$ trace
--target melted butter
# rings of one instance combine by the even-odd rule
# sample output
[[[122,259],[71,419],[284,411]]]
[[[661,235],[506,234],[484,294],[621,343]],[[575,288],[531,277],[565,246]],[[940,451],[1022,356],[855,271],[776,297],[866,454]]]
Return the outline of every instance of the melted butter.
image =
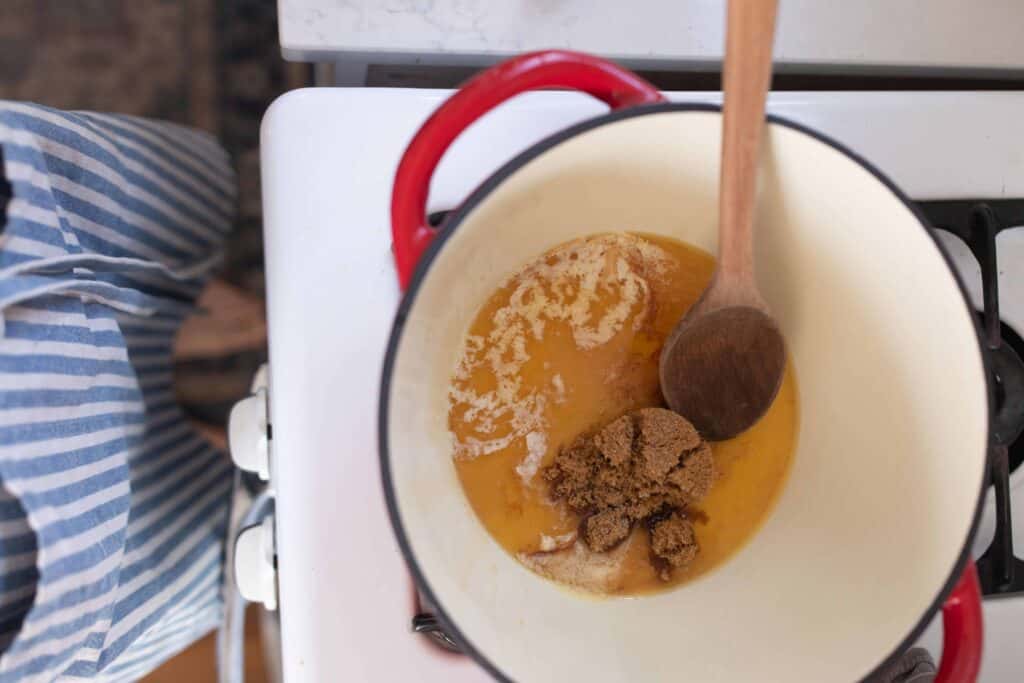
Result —
[[[538,551],[541,535],[557,536],[576,529],[579,519],[562,505],[549,502],[543,477],[530,471],[550,463],[560,446],[632,409],[662,404],[658,382],[658,358],[665,336],[706,287],[715,265],[711,255],[676,240],[653,236],[603,235],[559,246],[527,267],[494,292],[473,320],[454,383],[448,424],[456,443],[455,466],[465,493],[478,518],[501,546],[515,556]],[[719,477],[700,507],[703,514],[694,527],[701,550],[694,562],[663,583],[650,565],[646,530],[638,529],[623,558],[618,577],[607,593],[638,594],[677,585],[710,571],[736,552],[764,521],[783,487],[793,456],[798,423],[796,381],[788,366],[780,392],[766,415],[754,427],[732,440],[712,444]]]

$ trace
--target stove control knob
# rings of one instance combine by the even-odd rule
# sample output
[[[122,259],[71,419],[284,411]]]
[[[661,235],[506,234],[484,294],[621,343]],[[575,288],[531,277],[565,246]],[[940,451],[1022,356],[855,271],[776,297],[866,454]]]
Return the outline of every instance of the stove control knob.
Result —
[[[269,428],[267,416],[267,394],[265,365],[257,374],[252,387],[252,395],[236,403],[230,413],[228,427],[228,439],[229,449],[233,460],[240,469],[256,473],[264,481],[269,480]]]
[[[276,560],[273,531],[273,515],[268,515],[261,523],[244,529],[236,537],[234,551],[234,563],[235,581],[240,594],[246,601],[262,603],[267,610],[275,610],[277,606]]]

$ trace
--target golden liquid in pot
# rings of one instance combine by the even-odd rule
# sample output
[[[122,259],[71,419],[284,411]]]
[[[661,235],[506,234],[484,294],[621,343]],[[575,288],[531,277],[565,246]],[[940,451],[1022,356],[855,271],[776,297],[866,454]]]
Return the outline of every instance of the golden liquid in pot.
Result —
[[[561,504],[550,502],[540,469],[551,462],[560,446],[632,409],[663,405],[658,384],[658,358],[665,336],[706,287],[715,265],[708,253],[673,239],[643,235],[600,235],[558,246],[517,273],[491,295],[473,320],[452,385],[449,424],[455,443],[454,463],[464,492],[484,527],[505,550],[523,561],[541,548],[542,535],[553,538],[576,530],[580,519]],[[694,561],[663,582],[650,563],[647,531],[637,528],[621,552],[613,576],[598,588],[576,585],[580,588],[610,594],[640,594],[682,584],[719,566],[757,532],[781,492],[793,458],[798,424],[796,380],[790,363],[775,403],[757,424],[739,437],[712,445],[719,476],[699,508],[694,530],[701,550]]]

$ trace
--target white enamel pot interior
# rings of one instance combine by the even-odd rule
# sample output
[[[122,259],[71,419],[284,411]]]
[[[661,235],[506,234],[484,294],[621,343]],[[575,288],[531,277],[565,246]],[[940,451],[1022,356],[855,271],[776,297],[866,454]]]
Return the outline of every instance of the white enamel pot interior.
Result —
[[[911,205],[881,175],[834,143],[793,124],[773,119],[766,128],[756,217],[758,283],[785,336],[798,381],[800,420],[797,453],[783,493],[760,532],[721,568],[672,591],[635,599],[590,599],[534,575],[501,549],[477,519],[457,481],[446,423],[446,393],[464,334],[478,309],[502,280],[552,246],[599,232],[636,231],[678,238],[715,254],[721,118],[713,107],[656,105],[625,109],[577,126],[535,146],[494,175],[455,213],[421,260],[398,315],[384,371],[381,420],[382,458],[386,496],[399,540],[415,575],[459,640],[495,676],[520,681],[853,681],[872,673],[923,628],[957,580],[976,519],[986,466],[989,416],[985,368],[971,311],[948,263]]]

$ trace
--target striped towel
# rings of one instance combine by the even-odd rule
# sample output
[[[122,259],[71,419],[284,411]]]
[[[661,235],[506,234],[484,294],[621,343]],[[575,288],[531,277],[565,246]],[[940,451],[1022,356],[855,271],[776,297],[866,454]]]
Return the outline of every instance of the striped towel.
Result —
[[[122,116],[62,112],[34,105],[0,101],[0,148],[7,198],[0,244],[0,683],[62,679],[135,680],[218,624],[231,469],[228,459],[191,429],[172,395],[171,340],[199,294],[230,226],[235,198],[234,180],[225,152],[209,136],[173,125]]]

